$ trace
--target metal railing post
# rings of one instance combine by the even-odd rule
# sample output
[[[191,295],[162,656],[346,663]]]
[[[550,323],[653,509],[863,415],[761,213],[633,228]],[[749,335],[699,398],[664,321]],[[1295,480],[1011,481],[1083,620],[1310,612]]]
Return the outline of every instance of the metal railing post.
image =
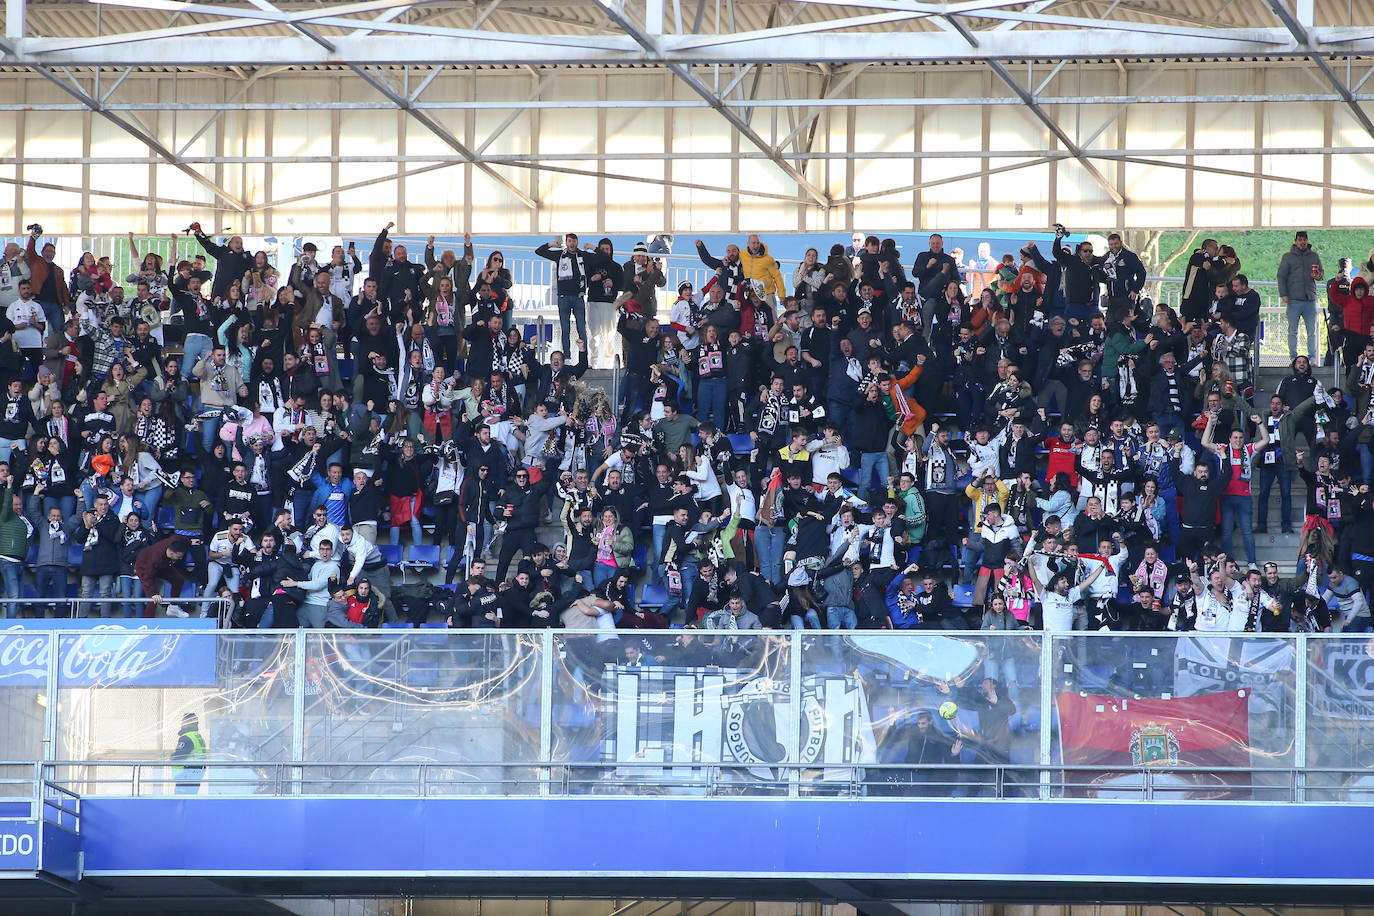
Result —
[[[297,761],[304,759],[305,722],[305,691],[306,641],[302,633],[290,633],[293,643],[293,682],[294,688],[292,722],[292,742],[291,759]],[[293,774],[294,794],[303,794],[301,784],[302,768],[296,767]]]
[[[60,670],[60,632],[48,633],[48,650],[46,678],[46,702],[42,760],[47,761],[57,759],[58,718],[58,685]]]
[[[1051,773],[1048,768],[1051,764],[1053,751],[1052,738],[1054,698],[1054,636],[1045,632],[1041,637],[1040,666],[1040,702],[1041,706],[1038,761],[1041,768],[1039,776],[1040,790],[1040,798],[1049,799],[1052,793]]]
[[[1298,803],[1305,801],[1306,780],[1304,771],[1307,764],[1308,692],[1309,675],[1308,664],[1309,659],[1307,634],[1298,634],[1295,649],[1295,689],[1294,738],[1294,801]]]
[[[802,763],[800,758],[801,740],[801,724],[803,719],[802,674],[802,645],[799,630],[789,630],[790,696],[790,728],[793,740],[792,746],[787,749],[788,761],[798,766]],[[801,772],[795,767],[789,771],[789,797],[800,797]]]
[[[539,776],[539,794],[544,797],[550,794],[550,784],[553,774],[552,759],[553,699],[552,694],[553,678],[554,639],[552,630],[546,628],[541,636],[540,703],[540,741],[539,760],[550,765],[542,768],[543,772]]]

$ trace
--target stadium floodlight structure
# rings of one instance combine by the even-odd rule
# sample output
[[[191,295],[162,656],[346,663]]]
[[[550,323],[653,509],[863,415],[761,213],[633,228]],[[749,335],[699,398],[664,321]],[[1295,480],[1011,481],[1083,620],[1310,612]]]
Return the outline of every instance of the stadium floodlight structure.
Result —
[[[1365,154],[1374,144],[1367,83],[1374,70],[1374,1],[1356,0],[1321,19],[1311,0],[1234,0],[1204,15],[1178,0],[516,0],[366,0],[306,3],[301,0],[6,0],[0,68],[16,77],[35,76],[60,89],[66,99],[41,104],[47,112],[90,112],[146,146],[147,160],[179,170],[225,212],[258,212],[289,201],[223,179],[224,165],[261,166],[309,161],[292,154],[198,146],[226,112],[394,111],[437,150],[376,157],[397,164],[396,178],[464,164],[532,213],[542,206],[534,172],[702,191],[713,186],[665,167],[648,172],[615,166],[617,153],[600,133],[591,147],[509,151],[498,140],[522,114],[550,111],[711,111],[739,141],[715,158],[767,163],[777,187],[751,187],[732,170],[726,191],[821,212],[953,182],[1068,161],[1112,208],[1127,207],[1124,171],[1129,164],[1363,195],[1366,182],[1272,167],[1275,156]],[[1360,144],[1330,126],[1288,146],[1267,142],[1258,129],[1249,142],[1131,149],[1113,129],[1134,105],[1264,105],[1330,105],[1361,128]],[[856,105],[878,110],[978,107],[996,117],[1007,107],[1019,109],[1043,140],[1015,150],[1016,162],[993,162],[1003,151],[912,147],[909,154],[821,142],[828,126]],[[856,188],[845,163],[876,161],[886,152],[905,159],[973,157],[978,168],[877,188]],[[1297,78],[1218,90],[1197,78],[1152,94],[1147,87],[1162,72],[1236,66]],[[880,74],[956,67],[972,88],[963,96],[872,89]],[[549,95],[565,78],[595,73],[612,82],[628,71],[665,76],[652,92],[589,91],[581,98]],[[218,94],[149,92],[149,76],[219,76],[226,90]],[[521,94],[450,91],[456,80],[473,73],[499,74]],[[290,82],[326,74],[342,83],[334,98],[289,92]],[[506,118],[486,134],[463,129],[464,117],[501,109]],[[662,162],[691,152],[665,144],[661,150],[638,149],[622,158]],[[93,155],[84,149],[70,164],[139,164],[136,156]],[[1088,124],[1067,123],[1068,106],[1108,106]],[[371,152],[350,148],[330,153],[329,165],[366,163]],[[173,133],[145,119],[185,112]],[[12,95],[0,100],[0,113],[34,107]],[[1208,164],[1216,156],[1251,160]]]

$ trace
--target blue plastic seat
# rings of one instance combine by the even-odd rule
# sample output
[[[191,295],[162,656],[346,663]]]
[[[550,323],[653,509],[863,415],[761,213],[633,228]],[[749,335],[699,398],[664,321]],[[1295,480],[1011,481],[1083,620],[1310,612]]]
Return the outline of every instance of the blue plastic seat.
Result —
[[[68,565],[75,569],[80,567],[84,551],[82,544],[74,543],[68,543]]]
[[[410,546],[405,556],[405,560],[399,564],[401,568],[415,570],[436,569],[442,566],[441,546],[421,544]]]
[[[754,444],[748,433],[735,433],[727,435],[734,455],[744,455],[750,453],[754,448]]]
[[[973,586],[958,584],[954,585],[952,593],[954,606],[962,608],[972,607],[973,603]]]
[[[667,585],[660,584],[644,585],[638,606],[644,608],[659,608],[665,605],[668,599]]]
[[[378,549],[390,567],[400,568],[403,560],[403,547],[399,545],[383,544],[377,544]]]

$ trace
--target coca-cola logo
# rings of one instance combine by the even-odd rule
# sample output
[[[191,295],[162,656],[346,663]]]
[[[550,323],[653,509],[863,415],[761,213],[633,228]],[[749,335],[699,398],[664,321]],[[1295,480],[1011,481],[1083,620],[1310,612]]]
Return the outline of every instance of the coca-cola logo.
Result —
[[[182,637],[165,631],[156,632],[148,628],[131,629],[116,625],[96,626],[92,632],[79,634],[34,632],[15,628],[0,636],[0,683],[20,681],[41,684],[47,681],[53,645],[58,647],[58,685],[111,685],[134,680],[166,664],[172,657]]]

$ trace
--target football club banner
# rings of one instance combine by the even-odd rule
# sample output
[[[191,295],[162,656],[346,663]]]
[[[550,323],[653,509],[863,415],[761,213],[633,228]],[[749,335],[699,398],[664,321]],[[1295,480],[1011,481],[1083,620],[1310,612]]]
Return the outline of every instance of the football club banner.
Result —
[[[676,777],[688,783],[707,780],[713,770],[725,781],[783,779],[786,773],[773,765],[800,762],[822,770],[831,765],[845,767],[820,778],[849,778],[852,765],[876,761],[876,745],[863,686],[848,675],[814,675],[803,678],[801,698],[793,698],[789,682],[759,676],[754,669],[662,666],[608,666],[603,674],[603,712],[610,720],[603,723],[601,754],[604,761],[664,764],[621,768],[617,775],[624,779]]]
[[[1175,695],[1184,697],[1245,688],[1251,693],[1251,708],[1256,714],[1292,709],[1291,673],[1295,667],[1293,643],[1287,640],[1256,637],[1190,636],[1177,637],[1175,652]]]
[[[1327,717],[1346,719],[1374,719],[1374,649],[1374,642],[1366,638],[1342,639],[1314,639],[1309,642],[1310,660],[1309,676],[1315,688],[1312,692],[1315,709]]]
[[[1153,777],[1157,796],[1191,798],[1235,798],[1249,795],[1247,775],[1240,773],[1167,773],[1174,767],[1248,767],[1250,763],[1249,738],[1250,692],[1244,689],[1189,697],[1165,699],[1135,699],[1076,693],[1060,693],[1056,699],[1059,717],[1062,758],[1065,767],[1121,767],[1121,772],[1088,771],[1068,772],[1068,780],[1076,785],[1065,794],[1108,799],[1119,794],[1137,797],[1144,777],[1139,771],[1150,768],[1165,770]]]

